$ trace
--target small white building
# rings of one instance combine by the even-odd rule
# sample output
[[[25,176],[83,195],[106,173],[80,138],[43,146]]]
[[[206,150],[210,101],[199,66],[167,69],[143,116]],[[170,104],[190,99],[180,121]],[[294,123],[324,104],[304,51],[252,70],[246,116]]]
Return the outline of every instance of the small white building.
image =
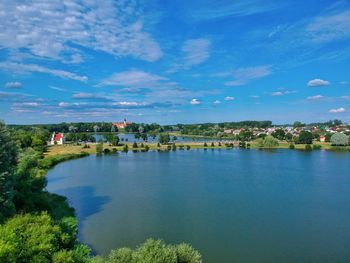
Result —
[[[51,140],[51,145],[55,145],[55,144],[59,145],[63,145],[65,142],[64,134],[62,133],[55,133],[55,131],[52,135]]]

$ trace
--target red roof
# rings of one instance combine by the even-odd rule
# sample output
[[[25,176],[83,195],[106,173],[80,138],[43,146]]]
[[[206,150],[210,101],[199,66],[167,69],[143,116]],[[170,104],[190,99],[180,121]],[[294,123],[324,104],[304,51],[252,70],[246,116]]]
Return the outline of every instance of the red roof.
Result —
[[[57,133],[56,135],[55,133],[54,140],[55,141],[60,141],[61,138],[63,138],[63,134],[61,133]]]

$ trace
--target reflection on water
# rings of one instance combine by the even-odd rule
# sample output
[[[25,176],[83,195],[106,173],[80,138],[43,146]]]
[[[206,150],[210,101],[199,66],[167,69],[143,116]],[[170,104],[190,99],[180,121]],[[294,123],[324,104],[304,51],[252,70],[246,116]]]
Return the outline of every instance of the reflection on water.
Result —
[[[50,171],[48,177],[48,190],[68,197],[71,203],[76,209],[80,225],[80,237],[100,253],[106,253],[112,248],[124,246],[134,247],[150,237],[161,238],[170,243],[189,242],[204,255],[204,262],[215,263],[249,262],[253,263],[270,262],[350,262],[350,193],[349,154],[320,151],[307,152],[287,150],[266,151],[233,149],[208,151],[199,150],[168,152],[124,153],[100,157],[92,156],[60,164]]]

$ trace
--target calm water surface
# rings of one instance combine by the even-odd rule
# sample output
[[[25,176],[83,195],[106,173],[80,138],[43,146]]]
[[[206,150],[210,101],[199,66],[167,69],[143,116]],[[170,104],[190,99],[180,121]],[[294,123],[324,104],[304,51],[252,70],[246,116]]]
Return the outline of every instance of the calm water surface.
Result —
[[[59,164],[48,173],[48,190],[68,197],[77,212],[80,226],[80,237],[82,241],[89,244],[99,253],[107,253],[110,249],[123,246],[134,247],[150,237],[161,238],[170,243],[188,242],[201,252],[206,263],[222,263],[247,262],[251,263],[278,262],[350,262],[350,154],[321,151],[306,152],[289,150],[267,151],[233,149],[235,150],[199,150],[168,152],[128,153],[99,157],[92,156]]]

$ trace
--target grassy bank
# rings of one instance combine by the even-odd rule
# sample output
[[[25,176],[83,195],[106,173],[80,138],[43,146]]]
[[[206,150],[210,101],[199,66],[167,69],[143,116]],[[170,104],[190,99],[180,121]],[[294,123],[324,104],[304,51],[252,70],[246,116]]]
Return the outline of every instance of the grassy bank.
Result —
[[[81,145],[76,145],[70,144],[49,146],[44,159],[45,167],[51,167],[56,164],[63,161],[78,158],[83,157],[87,155],[96,153],[95,144],[91,143],[87,149]],[[218,141],[213,140],[214,146],[211,146],[211,142],[207,142],[207,146],[204,146],[204,142],[196,142],[176,143],[176,150],[203,149],[223,149],[232,148],[227,146],[222,141],[220,146]],[[146,145],[149,149],[148,150],[158,151],[162,151],[173,150],[172,145],[160,145],[159,147],[157,143],[143,143],[144,147],[141,147],[141,143],[138,143],[138,148],[133,148],[133,143],[126,143],[129,151],[146,151]],[[313,145],[318,145],[324,150],[339,150],[339,147],[334,147],[329,144],[331,143],[319,142]],[[123,146],[111,146],[106,143],[103,145],[104,150],[107,149],[112,152],[115,151],[123,151]],[[278,146],[274,149],[289,149],[290,143],[286,142],[280,142]],[[305,150],[305,144],[295,144],[295,150]],[[255,149],[259,149],[258,144],[253,140],[250,144],[250,148]],[[341,150],[350,150],[350,146],[346,147],[341,147]]]

